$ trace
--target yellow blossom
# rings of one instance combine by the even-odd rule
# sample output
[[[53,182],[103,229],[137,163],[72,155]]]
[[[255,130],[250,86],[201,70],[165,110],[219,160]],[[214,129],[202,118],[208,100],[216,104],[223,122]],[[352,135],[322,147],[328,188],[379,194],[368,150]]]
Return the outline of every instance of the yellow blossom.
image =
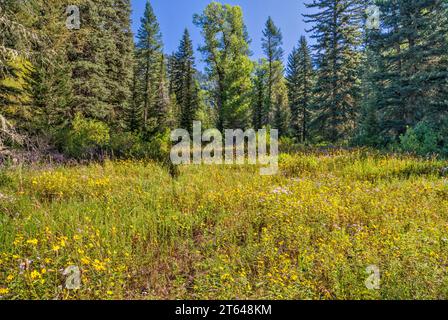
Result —
[[[34,280],[40,278],[41,278],[41,274],[38,271],[34,270],[33,270],[30,275],[31,279]]]
[[[30,245],[37,246],[38,244],[38,240],[36,239],[29,239],[31,240],[27,240],[26,243]]]
[[[5,295],[9,293],[9,289],[7,288],[0,288],[0,296],[3,295]]]

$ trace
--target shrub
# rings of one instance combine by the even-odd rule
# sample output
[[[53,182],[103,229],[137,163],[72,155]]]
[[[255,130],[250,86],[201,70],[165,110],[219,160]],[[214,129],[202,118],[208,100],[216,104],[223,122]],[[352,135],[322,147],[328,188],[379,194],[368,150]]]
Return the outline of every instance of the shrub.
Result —
[[[140,143],[140,139],[137,135],[130,132],[121,132],[119,133],[115,133],[111,134],[110,143],[110,147],[113,157],[124,158],[132,157],[132,152],[135,148]]]
[[[418,155],[425,156],[431,154],[438,154],[442,151],[440,148],[438,143],[439,139],[438,134],[432,126],[425,122],[422,122],[413,128],[408,128],[406,134],[400,137],[400,143],[399,147],[401,151],[414,153]]]
[[[72,127],[67,134],[65,143],[64,150],[68,155],[77,158],[86,158],[88,155],[91,158],[98,154],[110,141],[109,127],[104,123],[100,121],[91,119],[87,119],[78,114],[77,114],[72,124]]]

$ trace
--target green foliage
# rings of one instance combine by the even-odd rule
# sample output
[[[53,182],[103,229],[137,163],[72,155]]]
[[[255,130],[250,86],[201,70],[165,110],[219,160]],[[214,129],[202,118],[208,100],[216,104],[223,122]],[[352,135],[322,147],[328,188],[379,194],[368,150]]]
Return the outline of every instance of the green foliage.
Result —
[[[401,151],[414,153],[418,155],[425,156],[432,154],[436,154],[442,151],[439,144],[440,139],[437,131],[429,124],[425,122],[421,122],[414,127],[409,128],[404,135],[400,136],[400,143],[399,147]]]
[[[253,65],[249,58],[249,40],[241,8],[237,6],[223,5],[217,2],[211,2],[201,15],[195,15],[194,20],[195,24],[201,28],[206,43],[200,49],[208,66],[208,72],[210,79],[216,81],[215,94],[215,100],[218,115],[217,124],[218,129],[233,128],[246,128],[250,122],[250,94],[252,87],[251,76]]]
[[[287,80],[288,92],[291,114],[291,121],[290,125],[294,135],[300,142],[304,142],[308,140],[308,136],[309,122],[311,118],[312,92],[314,84],[314,73],[310,49],[307,43],[306,37],[302,36],[298,48],[294,48],[288,59],[287,74],[286,78]]]
[[[71,156],[79,159],[88,157],[92,158],[98,156],[98,152],[102,151],[108,144],[110,140],[110,130],[107,124],[97,120],[87,119],[78,114],[77,114],[67,135],[64,147],[66,153]]]
[[[334,142],[346,139],[352,135],[355,128],[360,99],[360,87],[359,70],[361,59],[361,53],[359,49],[361,44],[361,19],[363,11],[363,1],[355,0],[317,0],[305,6],[318,12],[304,15],[307,23],[312,23],[312,37],[317,43],[313,46],[314,56],[318,68],[316,85],[313,92],[314,97],[313,108],[316,114],[311,124],[314,130],[323,136],[324,140]]]
[[[170,86],[175,96],[179,110],[179,120],[180,127],[189,131],[192,132],[193,121],[197,119],[197,115],[199,107],[199,85],[196,79],[196,72],[193,45],[188,29],[185,29],[183,37],[177,51],[172,58],[172,67],[170,70]]]
[[[397,140],[401,135],[405,135],[408,128],[415,128],[422,120],[436,127],[439,120],[447,117],[448,73],[447,67],[448,57],[448,45],[446,39],[448,32],[448,7],[441,1],[422,1],[389,0],[378,2],[382,17],[381,30],[371,32],[367,35],[368,53],[372,67],[368,74],[366,81],[369,90],[373,94],[365,96],[378,115],[378,127],[380,134],[386,137],[389,142]]]
[[[282,62],[283,56],[283,48],[282,50],[283,39],[281,31],[274,23],[271,17],[269,17],[265,25],[265,29],[263,31],[262,48],[266,58],[267,68],[267,78],[265,98],[265,104],[262,110],[262,126],[270,125],[278,129],[281,135],[285,135],[288,126],[287,111],[285,107],[288,103],[284,94],[284,79],[283,75],[284,71],[284,67]]]
[[[139,132],[143,133],[149,137],[157,132],[161,132],[166,129],[167,113],[169,110],[169,95],[167,87],[167,79],[162,37],[159,24],[152,8],[150,1],[147,0],[144,14],[141,20],[141,25],[138,31],[135,56],[136,61],[134,82],[133,89],[133,101],[131,110],[133,122],[132,127]]]

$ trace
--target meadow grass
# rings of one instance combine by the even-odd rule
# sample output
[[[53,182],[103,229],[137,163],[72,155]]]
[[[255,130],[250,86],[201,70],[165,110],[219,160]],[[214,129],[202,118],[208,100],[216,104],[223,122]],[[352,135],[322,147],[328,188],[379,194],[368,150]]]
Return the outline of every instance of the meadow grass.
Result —
[[[173,179],[166,170],[154,163],[134,161],[120,161],[74,167],[23,167],[0,171],[0,297],[6,299],[448,299],[448,180],[440,174],[447,163],[434,160],[421,160],[410,157],[380,155],[362,151],[337,151],[330,154],[311,154],[281,155],[280,160],[280,175],[260,177],[258,168],[251,166],[181,166],[179,177]],[[63,270],[72,265],[81,268],[82,287],[78,290],[66,290]],[[365,269],[371,265],[379,266],[381,274],[380,290],[369,290],[364,283],[369,276]]]

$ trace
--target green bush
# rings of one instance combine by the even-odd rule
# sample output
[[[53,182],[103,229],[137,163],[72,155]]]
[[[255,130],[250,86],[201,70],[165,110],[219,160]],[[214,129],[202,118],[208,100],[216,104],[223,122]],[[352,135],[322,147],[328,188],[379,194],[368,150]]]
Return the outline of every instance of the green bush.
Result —
[[[408,128],[407,132],[400,137],[400,143],[399,147],[402,151],[407,152],[414,153],[421,156],[426,156],[432,154],[438,154],[442,153],[439,143],[439,134],[432,126],[425,122],[421,122],[413,128]]]
[[[95,157],[107,146],[110,141],[109,127],[104,123],[100,121],[91,119],[87,119],[78,114],[77,114],[70,129],[67,134],[64,149],[65,153],[72,157],[77,158]]]
[[[132,151],[142,142],[139,136],[133,133],[129,132],[120,132],[111,134],[110,141],[110,149],[113,157],[122,158],[128,158],[133,156]]]

